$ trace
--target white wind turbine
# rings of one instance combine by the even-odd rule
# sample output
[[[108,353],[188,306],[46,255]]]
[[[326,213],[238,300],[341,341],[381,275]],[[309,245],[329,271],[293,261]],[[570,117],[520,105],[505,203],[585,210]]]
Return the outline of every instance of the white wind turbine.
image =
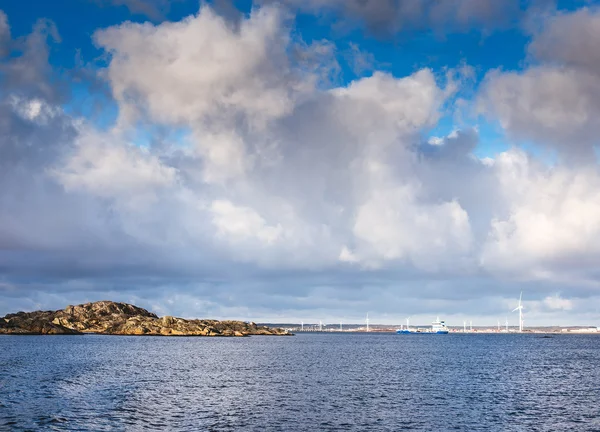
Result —
[[[523,330],[523,322],[522,313],[523,309],[522,298],[522,290],[521,292],[518,305],[512,312],[519,311],[519,332],[522,332]]]
[[[369,332],[369,319],[368,314],[367,312],[366,321],[366,331]]]

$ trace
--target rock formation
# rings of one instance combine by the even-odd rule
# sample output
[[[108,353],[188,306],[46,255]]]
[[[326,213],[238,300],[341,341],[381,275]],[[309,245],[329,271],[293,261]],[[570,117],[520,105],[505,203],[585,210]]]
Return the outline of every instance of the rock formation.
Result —
[[[129,304],[106,301],[102,301],[74,306],[69,306],[63,310],[53,311],[20,312],[0,318],[0,334],[36,334],[47,335],[93,333],[115,335],[152,335],[175,336],[237,336],[260,335],[292,335],[288,331],[239,321],[191,320],[167,316],[161,318],[146,310]]]

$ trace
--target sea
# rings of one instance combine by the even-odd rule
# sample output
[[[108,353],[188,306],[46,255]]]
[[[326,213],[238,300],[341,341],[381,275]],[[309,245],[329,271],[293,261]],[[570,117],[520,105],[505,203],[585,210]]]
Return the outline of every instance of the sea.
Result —
[[[548,339],[535,334],[483,334],[403,335],[372,333],[301,333],[291,337],[256,336],[244,338],[86,336],[0,336],[0,431],[442,431],[600,431],[600,335],[556,335]]]

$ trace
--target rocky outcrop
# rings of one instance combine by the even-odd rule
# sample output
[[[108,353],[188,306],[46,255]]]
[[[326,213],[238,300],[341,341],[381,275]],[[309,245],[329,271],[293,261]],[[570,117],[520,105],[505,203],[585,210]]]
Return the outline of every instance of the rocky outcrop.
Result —
[[[141,308],[129,304],[106,301],[101,301],[74,306],[69,306],[63,310],[53,311],[20,312],[15,314],[9,314],[0,320],[0,334],[75,334],[94,333],[116,335],[150,335],[173,336],[237,336],[260,335],[291,335],[286,330],[237,321],[195,320],[191,320],[167,316],[160,318],[155,314]]]
[[[51,317],[54,312],[48,311],[39,311],[28,313],[22,312],[7,315],[2,319],[0,319],[0,334],[35,334],[48,335],[71,334],[81,334],[79,331],[53,323]]]

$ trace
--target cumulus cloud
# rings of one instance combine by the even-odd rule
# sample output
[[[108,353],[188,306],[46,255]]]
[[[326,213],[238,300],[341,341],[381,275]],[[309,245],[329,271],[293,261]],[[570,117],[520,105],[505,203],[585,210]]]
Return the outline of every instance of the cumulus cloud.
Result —
[[[281,237],[282,231],[282,227],[279,223],[277,226],[269,226],[263,218],[253,209],[236,206],[231,202],[224,200],[216,200],[211,205],[211,211],[213,214],[213,222],[217,229],[219,234],[227,237],[231,242],[243,241],[247,239],[254,239],[267,245],[274,243]]]
[[[444,310],[458,317],[465,304],[484,313],[498,313],[518,285],[530,287],[539,302],[544,302],[550,290],[532,283],[541,280],[556,292],[555,284],[577,275],[578,284],[570,283],[573,295],[593,296],[597,288],[594,264],[600,256],[599,174],[596,166],[546,165],[517,148],[482,160],[472,155],[481,139],[476,129],[468,128],[427,139],[461,82],[441,83],[434,70],[422,69],[402,77],[379,71],[339,87],[323,78],[336,71],[333,46],[325,40],[307,44],[293,34],[292,23],[278,5],[263,6],[232,24],[205,4],[196,15],[174,22],[117,25],[95,32],[94,43],[107,53],[107,66],[99,73],[109,86],[120,116],[113,126],[101,130],[88,119],[75,117],[63,108],[48,61],[48,42],[59,37],[51,23],[39,24],[24,41],[25,51],[5,64],[12,78],[4,84],[0,109],[0,293],[0,308],[55,306],[107,296],[189,316],[208,314],[243,318],[252,312],[263,317],[295,317],[308,310],[340,316],[363,307],[393,316],[402,307],[418,314]],[[593,74],[573,60],[560,57],[566,68],[546,64],[522,73],[496,73],[488,76],[481,98],[482,104],[514,136],[531,136],[574,154],[591,147],[593,97],[576,101],[544,91],[565,85],[561,79],[570,74]],[[547,309],[569,310],[568,297],[548,300]],[[139,139],[158,130],[171,131],[158,142]],[[595,80],[574,83],[573,92],[589,91]],[[483,17],[487,6],[463,3]],[[427,14],[445,6],[431,1]],[[572,147],[562,146],[569,138],[578,138]],[[556,112],[563,104],[571,107],[570,112]],[[555,102],[538,109],[541,99]],[[415,291],[431,300],[417,299]]]
[[[111,61],[106,73],[115,99],[119,104],[121,125],[127,128],[140,118],[166,125],[184,127],[193,134],[197,152],[201,155],[206,166],[205,181],[220,181],[243,174],[254,163],[249,151],[267,152],[269,145],[260,139],[251,143],[242,134],[262,130],[272,121],[290,113],[297,99],[314,88],[318,73],[306,73],[305,63],[295,62],[295,68],[287,50],[308,55],[315,50],[323,50],[321,44],[304,47],[292,43],[281,12],[276,8],[269,7],[254,11],[248,19],[235,26],[216,14],[210,7],[204,6],[197,15],[176,23],[165,23],[159,26],[134,24],[128,23],[97,32],[94,37],[97,44],[111,54]]]
[[[600,93],[600,64],[595,47],[600,37],[598,11],[594,9],[583,9],[575,12],[558,14],[547,20],[535,34],[528,51],[538,63],[521,72],[505,72],[495,71],[488,74],[481,96],[481,110],[492,118],[496,118],[511,137],[521,140],[528,140],[555,150],[565,159],[579,162],[593,160],[599,129],[596,119],[600,113],[599,97]]]
[[[366,215],[382,202],[376,191],[384,186],[391,200],[410,198],[411,203],[404,213],[424,235],[433,227],[437,227],[434,244],[418,236],[394,236],[398,248],[415,251],[424,268],[427,251],[435,245],[439,252],[458,246],[462,252],[470,242],[468,218],[455,200],[434,204],[420,203],[418,191],[384,159],[397,152],[408,154],[420,130],[433,126],[447,94],[437,85],[431,70],[422,70],[401,80],[379,72],[343,87],[323,92],[313,85],[315,78],[311,68],[299,67],[284,52],[291,42],[285,33],[279,10],[271,7],[257,11],[238,27],[232,27],[205,6],[197,16],[175,25],[128,25],[106,30],[96,35],[96,42],[110,50],[113,56],[106,75],[123,112],[139,111],[135,115],[147,115],[151,120],[186,127],[192,131],[192,141],[201,158],[204,185],[227,181],[231,199],[214,201],[211,205],[213,223],[231,248],[235,238],[260,240],[297,258],[296,264],[322,265],[335,259],[351,229],[362,243],[374,245],[378,240],[369,233],[383,221],[369,221]],[[306,190],[304,165],[312,163],[312,177],[324,186],[340,183],[341,188],[330,192],[337,205],[328,204],[322,190]],[[367,259],[372,266],[381,259],[410,259],[410,253],[396,253],[372,246]],[[224,50],[241,44],[238,54],[228,54],[212,45],[216,37]],[[306,117],[308,106],[321,108],[320,116]],[[146,77],[138,72],[140,65],[153,63]],[[206,41],[190,48],[191,35]],[[428,222],[423,219],[429,210],[440,213]],[[265,184],[264,175],[275,176],[275,184]],[[316,136],[304,137],[298,131],[316,131]],[[173,69],[172,56],[177,57],[181,67]],[[318,245],[317,238],[332,242],[325,247]],[[355,189],[342,184],[352,182],[360,178]],[[298,204],[310,197],[311,208]],[[321,167],[313,162],[323,157],[326,165]],[[386,220],[382,231],[391,228],[392,220]],[[452,221],[447,226],[443,220],[448,213]],[[418,205],[422,216],[412,217]],[[243,190],[242,201],[235,196]],[[435,257],[429,259],[435,269]],[[273,203],[272,196],[281,197]],[[281,257],[276,262],[288,262]]]
[[[436,270],[438,266],[445,264],[455,266],[459,256],[469,252],[472,238],[468,216],[464,209],[455,201],[439,204],[420,204],[415,202],[418,189],[410,186],[404,186],[391,189],[377,188],[369,199],[358,208],[356,220],[353,231],[359,250],[353,255],[358,257],[358,261],[364,261],[367,266],[378,266],[381,260],[407,260],[417,267],[426,270]]]
[[[165,23],[159,26],[129,23],[99,31],[94,36],[96,43],[112,55],[107,73],[114,95],[124,115],[143,105],[152,120],[168,123],[182,123],[230,120],[226,117],[242,115],[253,125],[257,127],[266,121],[289,112],[294,88],[301,86],[288,71],[286,49],[289,43],[288,34],[283,30],[281,13],[275,7],[256,10],[237,30],[205,5],[197,15],[176,23]]]
[[[501,181],[500,195],[511,205],[506,217],[493,219],[490,234],[482,255],[485,267],[515,271],[524,271],[534,278],[537,272],[551,271],[555,272],[575,267],[586,267],[600,258],[600,249],[596,246],[600,238],[600,197],[598,193],[600,174],[596,166],[577,170],[573,170],[563,167],[546,167],[532,160],[522,151],[514,150],[497,157],[494,167]]]
[[[67,155],[65,163],[50,172],[56,177],[58,182],[68,191],[81,191],[100,197],[116,197],[124,194],[123,199],[133,208],[139,207],[141,201],[156,198],[156,193],[165,188],[172,186],[176,180],[177,172],[173,167],[163,165],[157,157],[142,149],[126,144],[111,142],[115,138],[110,136],[104,137],[100,134],[92,132],[82,132],[74,143],[74,150]]]
[[[600,129],[595,119],[599,112],[598,96],[600,89],[598,77],[580,70],[547,66],[538,66],[522,72],[493,73],[488,76],[483,98],[484,111],[496,118],[511,137],[519,140],[532,141],[558,151],[562,157],[582,161],[593,159],[593,147],[596,143]]]
[[[438,88],[431,70],[424,69],[409,77],[399,80],[387,74],[377,72],[371,77],[353,82],[346,88],[337,89],[333,91],[338,98],[346,98],[350,109],[364,109],[361,116],[364,120],[356,126],[365,128],[365,120],[375,129],[379,120],[383,126],[393,126],[396,131],[403,134],[413,133],[422,128],[433,125],[439,116],[437,111],[444,99],[443,92]],[[354,116],[345,117],[354,120]],[[351,122],[347,126],[352,127]]]
[[[182,214],[164,223],[180,225],[194,233],[189,225],[194,215],[212,225],[217,236],[228,238],[224,250],[234,247],[234,238],[255,238],[275,247],[285,239],[284,249],[300,266],[336,262],[345,237],[360,216],[354,211],[372,200],[372,193],[382,180],[373,167],[380,166],[390,172],[385,182],[391,194],[401,193],[408,184],[403,174],[384,160],[390,155],[410,152],[420,130],[434,124],[445,95],[428,69],[402,79],[381,73],[326,92],[316,87],[314,69],[290,60],[287,50],[291,43],[279,11],[273,7],[257,11],[238,27],[233,27],[204,6],[197,15],[178,23],[165,23],[158,26],[127,24],[97,32],[94,40],[112,55],[105,74],[121,111],[121,120],[112,131],[101,133],[75,119],[70,120],[73,136],[44,172],[69,196],[84,195],[109,204],[122,225],[136,207],[155,212],[169,193]],[[187,130],[189,147],[177,142],[162,148],[139,149],[127,141],[125,130],[136,127],[140,119]],[[24,99],[12,108],[30,123],[37,119],[48,102]],[[411,192],[411,200],[418,204],[418,193]],[[275,261],[293,263],[284,255]],[[70,121],[62,112],[58,117]]]
[[[597,51],[596,44],[600,37],[600,12],[596,9],[585,8],[569,13],[560,13],[550,17],[542,26],[535,36],[528,48],[529,53],[539,60],[566,66],[583,69],[596,74],[600,71],[600,55]]]
[[[591,287],[596,285],[597,276],[591,268],[600,256],[596,245],[599,238],[600,214],[596,205],[599,176],[596,154],[599,130],[596,119],[600,113],[600,107],[597,102],[600,90],[600,71],[594,46],[600,36],[598,30],[598,10],[585,8],[578,11],[551,15],[534,33],[528,49],[534,63],[523,71],[515,72],[494,71],[487,76],[480,98],[482,111],[492,119],[497,119],[509,137],[530,142],[537,146],[555,151],[558,155],[558,161],[549,165],[519,150],[511,150],[495,159],[493,169],[500,180],[499,193],[508,207],[492,218],[490,231],[481,256],[482,265],[494,272],[514,272],[533,279],[552,280],[565,284]]]

